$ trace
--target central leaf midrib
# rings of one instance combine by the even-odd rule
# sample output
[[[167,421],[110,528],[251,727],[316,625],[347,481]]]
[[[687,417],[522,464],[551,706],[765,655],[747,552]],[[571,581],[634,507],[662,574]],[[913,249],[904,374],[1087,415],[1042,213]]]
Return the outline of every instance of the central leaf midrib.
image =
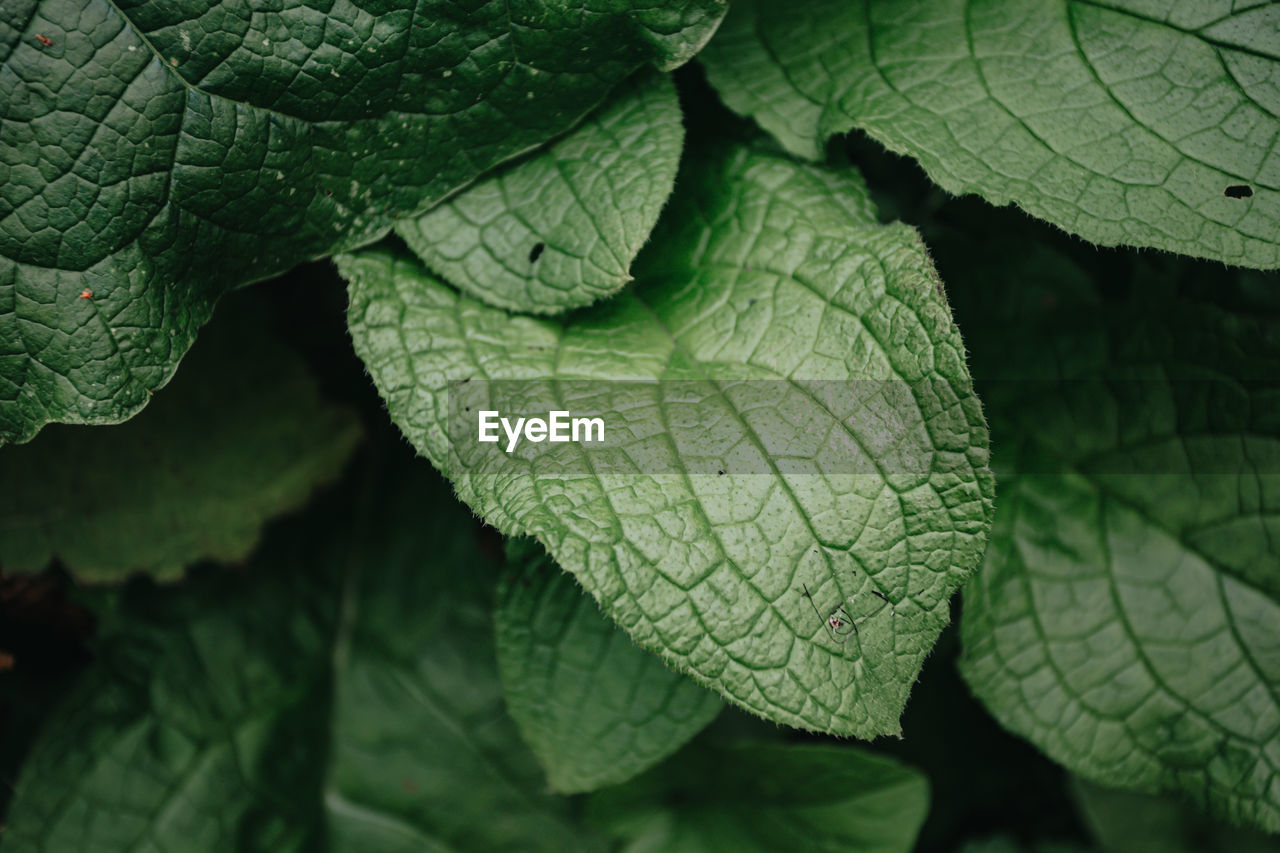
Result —
[[[769,599],[729,556],[729,552],[716,527],[708,516],[686,471],[682,469],[680,473],[709,534],[715,538],[720,557],[753,591],[758,598],[791,633],[794,642],[800,640],[801,634],[778,610],[777,601]],[[672,344],[672,352],[683,352],[691,364],[697,367],[703,378],[716,392],[732,412],[736,411],[719,386],[705,370],[705,364],[687,349],[666,324],[656,310],[636,293],[632,293],[632,301],[646,310],[653,322],[666,336]],[[742,424],[749,434],[750,439],[773,470],[776,481],[785,492],[796,513],[808,530],[813,540],[824,548],[832,548],[817,533],[798,499],[780,472],[752,427],[740,418]],[[553,388],[558,392],[560,379],[558,363],[564,337],[563,333],[556,336],[557,348],[553,355],[552,374]],[[622,517],[613,506],[607,489],[603,488],[599,476],[595,474],[594,478],[601,493],[609,505],[616,521]],[[829,718],[824,724],[829,727],[832,721],[839,718],[839,709],[832,709],[814,701]],[[691,609],[692,614],[707,637],[713,636],[697,610]],[[734,663],[753,673],[758,669],[735,657],[729,656]],[[665,416],[665,407],[659,403],[658,409],[663,418],[663,424],[670,435],[670,429]],[[583,448],[581,452],[594,476],[595,472],[586,452]],[[834,659],[845,659],[829,650],[824,649]],[[740,695],[740,700],[746,703],[749,697]],[[728,655],[728,650],[721,646],[723,652]],[[619,534],[624,535],[620,527]],[[827,564],[830,571],[829,559]]]
[[[775,601],[770,601],[732,559],[715,526],[707,515],[696,490],[692,486],[687,473],[681,469],[680,474],[706,527],[709,534],[715,538],[720,557],[753,591],[760,600],[774,615],[784,625],[793,632],[793,636],[798,639],[799,635],[777,610]],[[605,488],[591,461],[589,453],[580,445],[574,445],[579,447],[580,454],[591,471],[599,491],[614,517],[619,537],[627,542],[625,531],[621,527],[622,515],[614,505],[609,490]],[[711,639],[714,635],[703,619],[701,614],[696,608],[690,607],[689,612],[697,622],[704,635]],[[731,655],[726,647],[720,646],[721,650],[736,664],[749,671],[758,671],[758,669]],[[664,430],[671,433],[665,414],[665,407],[659,403],[658,410],[662,417]],[[557,393],[557,402],[562,399],[559,395],[559,377],[552,380]],[[686,592],[689,590],[666,577],[665,573],[657,572],[674,585]],[[641,613],[645,612],[633,597],[634,604]],[[652,623],[654,620],[646,613],[645,618]],[[747,702],[748,696],[740,696],[741,701]],[[702,675],[690,666],[689,671]],[[704,582],[705,576],[694,584]],[[556,341],[562,341],[564,336],[559,336]],[[658,571],[656,565],[653,570]]]
[[[824,548],[846,553],[856,560],[851,546],[847,549],[827,543],[816,531],[804,507],[779,469],[756,432],[746,420],[740,416],[738,420],[746,430],[752,443],[765,459],[773,472],[775,478],[781,488],[785,491],[797,514],[802,520],[809,532],[813,540]],[[636,294],[635,301],[646,309],[660,328],[671,340],[675,351],[683,352],[692,364],[696,365],[702,375],[703,380],[711,386],[730,411],[736,411],[732,403],[724,393],[717,380],[713,379],[705,369],[706,365],[701,360],[697,358],[681,343],[654,308]],[[820,401],[813,399],[817,404],[833,418],[858,445],[862,447],[860,440],[840,419],[835,417]],[[883,488],[892,488],[880,467],[877,459],[875,462]],[[700,500],[696,500],[700,512],[708,523],[708,528],[714,532],[714,527],[702,508]],[[831,567],[829,559],[823,559],[827,566],[838,589],[840,588],[839,581]],[[772,608],[775,602],[769,602],[753,583],[743,575],[743,577]],[[687,472],[683,472],[690,491],[696,495],[688,478]],[[720,542],[718,534],[715,534],[723,552],[725,546]],[[875,579],[868,573],[868,578],[874,585]],[[794,569],[789,584],[794,581]],[[832,657],[844,658],[831,652]],[[786,381],[794,383],[789,377],[785,377]],[[859,637],[859,651],[861,657],[861,646]],[[784,619],[782,623],[792,627]],[[867,455],[874,460],[874,456]],[[797,631],[795,636],[800,637]],[[735,564],[734,569],[739,569]],[[660,405],[660,411],[664,411]],[[866,448],[862,449],[866,454]],[[829,301],[825,303],[830,305]]]

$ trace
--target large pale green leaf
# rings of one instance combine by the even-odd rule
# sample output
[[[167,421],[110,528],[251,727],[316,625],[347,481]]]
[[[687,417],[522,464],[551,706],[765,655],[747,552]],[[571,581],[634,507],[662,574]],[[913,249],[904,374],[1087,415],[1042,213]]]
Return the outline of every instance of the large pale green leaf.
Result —
[[[557,313],[613,294],[631,280],[631,264],[650,233],[674,183],[683,140],[680,108],[671,76],[648,72],[623,85],[614,97],[565,138],[486,179],[420,217],[399,222],[394,229],[433,271],[461,290],[491,304],[523,312]]]
[[[790,150],[814,158],[830,134],[861,128],[893,150],[915,157],[938,184],[953,193],[977,193],[997,204],[1015,203],[1028,212],[1098,244],[1152,247],[1264,269],[1280,265],[1280,5],[1203,0],[870,0],[862,3],[822,0],[775,3],[742,0],[734,8],[703,57],[711,81],[732,109],[752,116]]]
[[[1277,853],[1280,849],[1280,838],[1214,822],[1197,809],[1170,797],[1163,797],[1105,788],[1078,778],[1073,779],[1072,787],[1083,817],[1097,838],[1101,848],[1109,853]]]
[[[880,224],[857,176],[798,164],[782,156],[736,146],[687,158],[671,205],[637,266],[637,283],[609,302],[553,320],[513,316],[460,295],[394,247],[371,249],[338,259],[350,284],[352,337],[394,419],[416,447],[453,480],[460,497],[506,534],[533,534],[638,642],[746,709],[790,725],[867,737],[894,732],[911,683],[948,615],[948,599],[979,562],[992,509],[985,426],[939,280],[917,235],[905,226]],[[590,408],[610,424],[599,453],[582,444],[526,444],[518,454],[477,442],[477,406],[503,411]],[[842,612],[840,637],[827,628]]]
[[[446,0],[389,0],[371,5],[342,0],[297,0],[265,5],[209,0],[15,0],[0,7],[0,319],[0,441],[27,441],[46,421],[116,423],[137,411],[166,382],[222,292],[342,247],[358,245],[385,232],[397,216],[420,212],[485,171],[569,128],[615,85],[647,62],[670,68],[688,59],[710,35],[723,11],[723,0],[675,0],[646,3],[518,0],[462,5]]]
[[[3,487],[0,491],[0,569],[9,572],[37,572],[56,557],[81,580],[117,581],[135,571],[171,580],[200,558],[233,561],[247,557],[267,519],[301,504],[319,483],[335,477],[358,439],[360,430],[352,412],[324,402],[298,354],[271,337],[250,299],[233,299],[160,399],[137,419],[110,429],[56,425],[29,444],[0,449]]]
[[[518,542],[509,549],[510,568],[502,577],[495,616],[498,660],[508,710],[545,769],[552,789],[565,793],[587,791],[625,781],[666,758],[711,722],[723,706],[718,696],[665,667],[657,657],[635,646],[623,631],[602,615],[594,600],[568,575],[557,567],[539,546]]]
[[[716,853],[724,851],[796,852],[854,850],[864,853],[905,853],[912,850],[929,806],[929,785],[924,775],[895,760],[853,747],[745,742],[733,745],[693,747],[627,785],[594,794],[588,802],[588,818],[625,841],[624,853]]]
[[[1024,251],[1016,234],[998,239],[1009,250],[968,279],[954,275],[960,319],[969,321],[974,362],[991,420],[1002,492],[984,567],[964,594],[962,672],[979,697],[1004,725],[1030,739],[1051,757],[1084,776],[1121,788],[1180,791],[1229,820],[1280,830],[1280,604],[1280,404],[1280,335],[1274,320],[1231,313],[1163,286],[1176,278],[1176,264],[1139,261],[1131,278],[1120,263],[1098,266],[1099,276],[1118,275],[1134,294],[1104,302],[1082,287],[1083,271],[1063,254],[1041,249]],[[966,247],[955,254],[958,265],[983,252]],[[1223,275],[1202,264],[1197,276]]]
[[[494,566],[478,553],[469,513],[450,498],[447,486],[406,460],[396,460],[402,476],[349,490],[350,500],[274,533],[243,576],[223,571],[168,589],[132,586],[105,619],[96,661],[66,703],[47,721],[19,778],[4,839],[5,851],[249,851],[328,850],[361,853],[401,851],[590,850],[592,844],[564,822],[564,805],[541,793],[541,772],[503,710],[490,626]]]

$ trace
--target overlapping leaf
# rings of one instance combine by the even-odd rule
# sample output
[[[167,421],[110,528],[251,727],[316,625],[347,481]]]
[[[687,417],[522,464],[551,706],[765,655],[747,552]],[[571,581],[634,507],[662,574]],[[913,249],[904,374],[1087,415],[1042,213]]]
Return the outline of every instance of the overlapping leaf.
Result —
[[[129,588],[105,623],[96,663],[41,732],[17,785],[4,840],[5,851],[248,850],[420,851],[425,850],[592,850],[594,842],[566,823],[563,803],[541,793],[541,773],[503,709],[490,628],[492,564],[478,554],[468,512],[451,500],[447,486],[420,470],[352,490],[359,498],[285,527],[270,538],[244,577],[221,571],[170,589]]]
[[[335,478],[359,437],[360,429],[352,412],[324,402],[298,354],[269,337],[254,304],[239,298],[187,360],[170,389],[138,419],[111,429],[55,425],[29,444],[0,449],[4,487],[0,491],[0,568],[7,572],[37,572],[56,557],[81,580],[112,581],[140,571],[169,580],[200,559],[232,561],[247,557],[267,519],[301,504],[319,483]]]
[[[1100,847],[1108,853],[1277,853],[1280,849],[1280,838],[1215,822],[1199,811],[1172,797],[1162,797],[1106,788],[1075,778],[1071,786],[1083,817],[1098,840]]]
[[[630,268],[672,190],[684,138],[679,105],[671,78],[651,71],[623,85],[612,99],[563,139],[471,187],[422,216],[397,223],[395,230],[431,269],[464,292],[496,306],[529,313],[556,313],[610,296],[631,280]]]
[[[361,244],[387,231],[395,217],[422,211],[485,170],[566,130],[620,81],[647,62],[670,68],[688,59],[710,35],[723,11],[723,0],[677,0],[652,4],[511,2],[462,7],[446,0],[394,0],[374,10],[353,2],[299,2],[263,9],[215,0],[27,0],[0,8],[0,322],[0,441],[26,441],[47,421],[106,423],[126,419],[166,382],[222,292],[339,248]]]
[[[1024,844],[1008,836],[997,836],[989,838],[971,841],[960,847],[958,853],[1102,853],[1096,848],[1067,842],[1043,841]]]
[[[495,615],[498,661],[508,709],[528,743],[541,760],[553,790],[565,793],[593,790],[627,780],[667,757],[711,722],[724,705],[716,695],[665,667],[657,657],[635,646],[623,631],[601,614],[595,602],[536,545],[516,543],[509,550],[510,568],[503,576]]]
[[[984,388],[1002,482],[1000,505],[983,569],[964,593],[964,674],[976,693],[1001,722],[1071,769],[1112,786],[1184,792],[1226,820],[1280,829],[1280,580],[1276,521],[1280,498],[1280,349],[1274,320],[1240,315],[1171,292],[1169,265],[1130,281],[1136,295],[1102,303],[1080,284],[1088,281],[1066,256],[1044,249],[1008,253],[955,289],[970,327],[975,368]],[[1044,286],[1050,277],[1063,277],[1071,286]],[[1202,266],[1199,275],[1222,275]]]
[[[460,497],[506,534],[533,534],[638,642],[747,709],[787,724],[866,737],[898,731],[898,717],[924,656],[948,618],[948,598],[979,561],[992,508],[985,425],[970,386],[961,343],[928,256],[913,230],[878,223],[863,186],[849,171],[840,175],[740,146],[686,159],[676,194],[628,291],[603,305],[553,321],[511,315],[461,296],[401,251],[386,246],[339,258],[350,285],[352,339],[400,427],[420,451],[453,480]],[[497,410],[522,405],[589,406],[604,414],[612,444],[599,456],[579,444],[526,444],[532,452],[506,454],[495,444],[478,444],[475,404]],[[863,624],[850,640],[852,619]]]
[[[1098,244],[1152,247],[1256,268],[1280,268],[1280,40],[1280,5],[1161,0],[871,0],[865,3],[807,0],[784,4],[742,0],[702,56],[711,80],[732,109],[752,116],[793,152],[815,157],[831,134],[861,128],[893,150],[916,158],[938,184],[953,193],[977,193],[997,204],[1015,203],[1028,212]]]
[[[864,750],[848,747],[743,742],[730,746],[703,746],[680,753],[676,758],[627,785],[594,794],[588,802],[589,819],[626,841],[625,852],[708,853],[712,851],[811,851],[856,850],[865,853],[906,853],[912,849],[928,809],[929,790],[926,778],[908,766]]]

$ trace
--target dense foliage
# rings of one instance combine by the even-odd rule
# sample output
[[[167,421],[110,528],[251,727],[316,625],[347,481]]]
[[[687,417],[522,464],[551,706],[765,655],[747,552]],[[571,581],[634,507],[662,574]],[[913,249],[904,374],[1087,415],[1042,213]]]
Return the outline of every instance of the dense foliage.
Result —
[[[1280,4],[1150,0],[792,0],[233,2],[229,0],[25,0],[0,7],[0,786],[4,851],[457,850],[1280,851],[1280,163]],[[476,443],[480,411],[590,411],[609,424],[605,443]]]

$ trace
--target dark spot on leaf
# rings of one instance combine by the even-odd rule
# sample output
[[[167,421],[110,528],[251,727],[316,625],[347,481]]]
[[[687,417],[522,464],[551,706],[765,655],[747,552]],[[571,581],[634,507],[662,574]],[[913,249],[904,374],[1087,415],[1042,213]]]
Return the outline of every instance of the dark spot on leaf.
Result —
[[[546,247],[546,243],[540,242],[533,246],[529,254],[529,260],[531,263],[536,261],[542,254]]]
[[[1224,196],[1235,199],[1250,198],[1253,194],[1252,188],[1247,185],[1233,185],[1227,187],[1224,192]]]
[[[755,298],[750,298],[748,304],[749,306],[753,306],[757,301],[757,299]]]
[[[723,475],[727,472],[725,470],[721,469],[722,470],[718,470],[718,475]]]

